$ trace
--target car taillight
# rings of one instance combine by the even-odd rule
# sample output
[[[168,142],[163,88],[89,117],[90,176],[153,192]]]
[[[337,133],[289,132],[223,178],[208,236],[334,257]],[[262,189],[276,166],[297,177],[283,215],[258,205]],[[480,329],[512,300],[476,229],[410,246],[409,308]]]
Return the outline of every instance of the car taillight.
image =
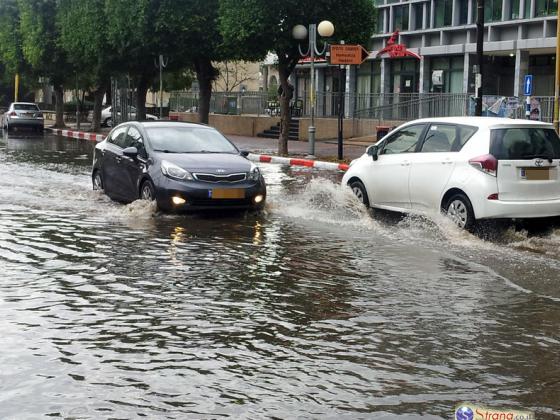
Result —
[[[479,170],[492,176],[497,176],[498,160],[494,156],[490,154],[479,156],[469,160],[469,164],[475,168]]]
[[[11,111],[13,112],[10,112],[9,116],[17,116],[17,113],[15,111]]]

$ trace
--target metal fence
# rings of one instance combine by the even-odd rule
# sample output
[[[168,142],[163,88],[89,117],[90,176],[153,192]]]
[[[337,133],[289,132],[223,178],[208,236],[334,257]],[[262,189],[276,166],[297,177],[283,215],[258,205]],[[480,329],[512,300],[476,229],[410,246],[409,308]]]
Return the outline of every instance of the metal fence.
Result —
[[[451,93],[420,93],[356,94],[345,93],[341,95],[337,92],[316,92],[315,116],[319,118],[324,117],[336,117],[339,109],[338,104],[343,100],[346,116],[355,119],[365,119],[399,121],[407,121],[418,118],[474,115],[475,98],[471,94]],[[214,92],[211,97],[210,106],[210,113],[238,115],[246,114],[257,115],[280,115],[280,108],[277,98],[266,92]],[[483,99],[483,115],[517,118],[525,118],[525,98],[508,97],[487,95]],[[170,111],[197,112],[198,106],[199,94],[194,92],[171,92]],[[554,97],[532,97],[532,106],[537,109],[538,119],[552,123],[553,115]],[[309,117],[311,112],[311,103],[308,95],[298,95],[291,101],[290,108],[293,116]]]

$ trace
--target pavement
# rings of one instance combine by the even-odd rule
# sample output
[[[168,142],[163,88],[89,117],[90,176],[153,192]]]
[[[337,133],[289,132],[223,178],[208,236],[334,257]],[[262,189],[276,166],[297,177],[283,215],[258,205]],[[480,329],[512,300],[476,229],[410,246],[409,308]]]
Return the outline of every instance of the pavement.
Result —
[[[344,140],[343,145],[343,161],[337,160],[338,150],[338,146],[336,138],[330,140],[316,140],[315,145],[315,159],[333,162],[348,162],[362,155],[369,144],[365,142],[357,142],[349,140]],[[225,135],[241,150],[248,151],[255,154],[277,155],[278,149],[278,140],[265,138],[233,135]],[[289,157],[308,157],[309,153],[309,145],[307,141],[288,141],[288,151]],[[90,129],[90,123],[80,123],[80,131],[88,132]],[[111,129],[107,127],[102,127],[100,134],[107,135]],[[76,124],[68,123],[66,129],[71,130],[77,130]]]

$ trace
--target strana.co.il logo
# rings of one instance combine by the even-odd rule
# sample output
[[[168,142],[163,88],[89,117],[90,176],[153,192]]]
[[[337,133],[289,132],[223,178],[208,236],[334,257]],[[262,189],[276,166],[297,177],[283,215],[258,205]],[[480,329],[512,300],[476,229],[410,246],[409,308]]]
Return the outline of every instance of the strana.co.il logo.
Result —
[[[477,405],[463,402],[455,407],[454,414],[454,419],[457,420],[535,420],[534,413],[530,411],[514,409],[500,408],[492,408],[480,405]]]
[[[460,406],[456,408],[455,415],[455,420],[473,420],[474,416],[474,412],[473,411],[470,407],[466,406]]]

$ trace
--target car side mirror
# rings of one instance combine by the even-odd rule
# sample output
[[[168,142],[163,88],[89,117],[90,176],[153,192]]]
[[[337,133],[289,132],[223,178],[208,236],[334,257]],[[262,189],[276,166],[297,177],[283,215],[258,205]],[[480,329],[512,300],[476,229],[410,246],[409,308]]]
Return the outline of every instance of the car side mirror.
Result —
[[[374,146],[370,146],[367,150],[367,154],[372,157],[372,158],[375,162],[378,158],[378,146],[376,145],[372,145]]]
[[[138,156],[138,149],[135,147],[128,147],[124,149],[123,150],[123,156],[136,160]]]
[[[249,157],[247,156],[251,153],[248,151],[244,151],[244,150],[240,152],[241,156],[245,157]]]

